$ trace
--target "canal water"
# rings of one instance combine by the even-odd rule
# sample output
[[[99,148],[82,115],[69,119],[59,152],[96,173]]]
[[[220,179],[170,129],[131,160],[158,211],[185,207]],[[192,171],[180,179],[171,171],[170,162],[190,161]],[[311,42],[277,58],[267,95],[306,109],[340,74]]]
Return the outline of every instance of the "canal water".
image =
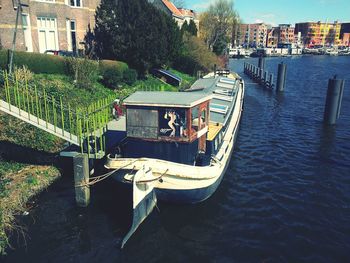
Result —
[[[287,84],[284,94],[279,94],[258,86],[245,76],[246,86],[245,105],[235,151],[224,179],[214,196],[202,204],[191,206],[159,204],[159,211],[155,210],[131,239],[124,250],[119,249],[123,235],[126,233],[129,220],[127,191],[111,180],[95,186],[92,190],[92,205],[86,209],[75,208],[72,174],[66,175],[31,204],[33,208],[28,216],[19,217],[21,223],[27,224],[26,243],[20,235],[13,238],[14,251],[9,251],[3,262],[350,262],[350,57],[305,56],[289,58],[268,58],[265,63],[269,71],[277,73],[277,65],[282,61],[287,64]],[[335,127],[324,127],[322,121],[328,79],[335,75],[346,80],[346,84],[340,118]],[[243,74],[243,61],[257,64],[257,59],[230,60],[231,69]]]

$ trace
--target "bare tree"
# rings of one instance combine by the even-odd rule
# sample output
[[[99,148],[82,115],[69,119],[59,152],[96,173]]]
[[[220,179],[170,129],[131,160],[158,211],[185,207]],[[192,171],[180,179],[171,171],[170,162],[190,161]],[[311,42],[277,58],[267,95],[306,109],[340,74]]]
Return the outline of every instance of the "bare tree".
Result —
[[[217,41],[224,36],[232,37],[232,31],[235,25],[239,20],[238,15],[234,9],[232,0],[216,0],[209,8],[206,12],[202,13],[200,17],[200,35],[203,40],[207,43],[208,48],[212,50]]]

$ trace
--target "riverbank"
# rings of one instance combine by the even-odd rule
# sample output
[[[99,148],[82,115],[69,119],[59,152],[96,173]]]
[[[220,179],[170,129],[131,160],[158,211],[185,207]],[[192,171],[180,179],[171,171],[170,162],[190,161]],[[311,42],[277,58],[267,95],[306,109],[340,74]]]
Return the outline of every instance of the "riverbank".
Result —
[[[19,163],[7,162],[2,161],[0,164],[0,187],[1,191],[0,198],[0,254],[5,254],[5,249],[9,244],[8,239],[11,232],[20,234],[23,232],[22,227],[16,224],[15,216],[20,215],[27,215],[30,208],[27,204],[27,202],[36,195],[44,190],[60,177],[60,172],[55,168],[51,166],[42,166],[24,165]]]

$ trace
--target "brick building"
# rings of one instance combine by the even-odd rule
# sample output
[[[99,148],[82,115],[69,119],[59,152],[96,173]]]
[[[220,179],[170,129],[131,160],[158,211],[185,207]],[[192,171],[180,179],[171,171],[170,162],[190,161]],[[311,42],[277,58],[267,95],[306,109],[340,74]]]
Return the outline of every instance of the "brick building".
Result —
[[[312,46],[319,45],[331,46],[340,44],[340,36],[341,24],[336,21],[333,23],[323,23],[319,21],[318,22],[314,22],[296,23],[295,28],[295,34],[300,32],[303,39],[304,45],[308,47]]]
[[[347,23],[343,23],[341,24],[340,37],[341,41],[341,45],[346,46],[350,46],[350,24],[349,22]]]
[[[172,17],[181,29],[186,20],[188,24],[192,19],[197,26],[197,30],[199,30],[199,21],[196,14],[193,10],[182,8],[177,8],[171,1],[167,0],[149,0],[150,4],[151,3],[158,8]]]
[[[267,35],[267,41],[266,46],[269,47],[277,47],[278,44],[285,44],[294,43],[295,41],[295,36],[294,34],[295,28],[293,27],[289,24],[281,24],[278,26],[268,30]]]
[[[268,29],[266,24],[262,23],[257,23],[255,24],[241,24],[239,28],[238,37],[238,45],[248,46],[255,47],[264,47],[266,46],[267,34]]]
[[[17,50],[32,52],[39,52],[43,53],[47,50],[63,50],[76,51],[83,48],[82,42],[87,31],[89,24],[94,29],[94,22],[95,10],[101,0],[21,0],[22,4],[27,4],[29,7],[23,7],[23,11],[19,23],[16,45]],[[12,41],[16,18],[16,11],[11,0],[0,0],[0,40],[3,48],[8,49],[12,47]],[[17,6],[17,0],[14,0],[14,5]]]

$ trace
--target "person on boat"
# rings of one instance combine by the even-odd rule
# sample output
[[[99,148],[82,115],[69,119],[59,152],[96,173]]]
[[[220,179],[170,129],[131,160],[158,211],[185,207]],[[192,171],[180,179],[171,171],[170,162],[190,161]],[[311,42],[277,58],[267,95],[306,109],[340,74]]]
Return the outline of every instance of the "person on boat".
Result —
[[[115,120],[118,120],[119,118],[122,114],[122,110],[119,104],[120,102],[120,100],[118,99],[116,99],[113,104],[113,115]]]

